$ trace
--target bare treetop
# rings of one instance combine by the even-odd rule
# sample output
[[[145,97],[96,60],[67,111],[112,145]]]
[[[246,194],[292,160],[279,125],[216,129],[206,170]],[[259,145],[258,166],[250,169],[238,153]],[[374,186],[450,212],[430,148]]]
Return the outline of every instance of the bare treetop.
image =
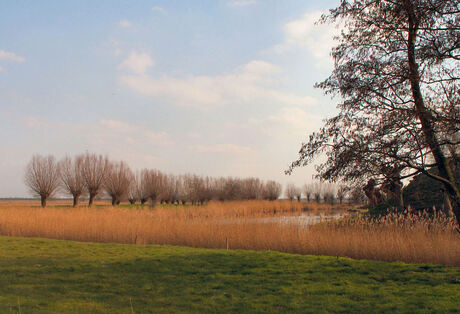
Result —
[[[34,155],[27,166],[25,174],[25,183],[33,194],[40,197],[42,207],[46,207],[46,202],[49,197],[53,196],[59,186],[60,182],[59,170],[54,157],[50,155],[45,157],[40,155]]]
[[[285,191],[285,195],[288,199],[292,201],[293,200],[299,196],[299,200],[300,198],[301,190],[293,184],[291,183],[289,184],[287,184]]]
[[[117,205],[121,202],[123,198],[127,197],[130,187],[134,182],[134,174],[126,163],[122,161],[118,162],[110,162],[106,172],[104,184],[106,191],[112,198],[112,205]]]
[[[101,155],[92,154],[86,153],[83,157],[83,162],[82,166],[83,172],[83,177],[85,181],[85,185],[87,190],[89,194],[89,207],[93,204],[94,199],[100,192],[102,188],[107,171],[109,166],[109,162],[108,158]]]
[[[280,196],[282,192],[282,185],[277,182],[269,180],[265,183],[263,191],[264,191],[264,198],[270,200],[277,200]]]
[[[84,155],[78,155],[73,159],[67,156],[59,162],[59,168],[64,190],[69,193],[73,196],[73,205],[75,208],[78,204],[79,197],[83,194],[85,187],[85,182],[83,174],[83,165]]]

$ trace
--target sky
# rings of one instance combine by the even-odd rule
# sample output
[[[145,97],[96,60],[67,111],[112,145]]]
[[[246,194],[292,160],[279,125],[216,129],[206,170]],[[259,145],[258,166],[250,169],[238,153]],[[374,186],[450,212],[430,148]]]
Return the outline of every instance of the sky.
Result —
[[[338,5],[339,0],[152,0],[122,1],[108,0],[50,1],[0,1],[0,139],[3,148],[0,157],[0,197],[17,197],[30,196],[24,184],[24,169],[33,154],[53,155],[58,159],[88,151],[109,156],[112,160],[124,160],[134,169],[150,168],[173,174],[193,173],[210,176],[256,177],[300,186],[313,180],[314,166],[297,168],[290,177],[283,173],[297,157],[301,143],[322,124],[323,119],[336,113],[336,101],[312,86],[328,77],[333,65],[330,55],[337,29],[331,25],[315,25],[321,14]]]

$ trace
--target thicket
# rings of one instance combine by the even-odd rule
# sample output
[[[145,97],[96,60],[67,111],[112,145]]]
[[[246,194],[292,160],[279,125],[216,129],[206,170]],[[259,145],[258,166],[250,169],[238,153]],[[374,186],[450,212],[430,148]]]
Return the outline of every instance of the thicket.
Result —
[[[443,192],[444,191],[443,186],[439,181],[435,180],[424,174],[419,174],[413,178],[411,182],[403,189],[404,200],[407,205],[414,209],[419,210],[435,207],[439,209],[444,208],[446,199]],[[455,167],[455,179],[457,184],[460,185],[460,167]],[[438,171],[436,167],[429,171],[434,175],[438,175]]]

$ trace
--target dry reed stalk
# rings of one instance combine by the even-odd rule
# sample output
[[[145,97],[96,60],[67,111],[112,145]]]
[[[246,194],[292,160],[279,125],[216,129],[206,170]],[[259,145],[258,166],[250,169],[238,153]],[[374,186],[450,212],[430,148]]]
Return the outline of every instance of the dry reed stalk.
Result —
[[[20,206],[10,203],[0,203],[0,234],[9,236],[32,237],[41,237],[81,241],[147,244],[165,244],[212,248],[250,249],[261,250],[273,250],[293,253],[352,257],[350,258],[419,263],[430,263],[454,266],[460,266],[460,236],[454,229],[452,222],[442,217],[432,217],[416,215],[410,213],[394,214],[379,220],[368,220],[359,216],[346,218],[339,222],[325,222],[307,227],[295,223],[263,222],[255,218],[262,218],[300,215],[306,211],[313,213],[337,210],[322,206],[292,202],[282,202],[249,201],[245,202],[212,202],[205,206],[193,207],[158,207],[154,209],[127,209],[110,207],[96,208],[33,208],[24,204]]]

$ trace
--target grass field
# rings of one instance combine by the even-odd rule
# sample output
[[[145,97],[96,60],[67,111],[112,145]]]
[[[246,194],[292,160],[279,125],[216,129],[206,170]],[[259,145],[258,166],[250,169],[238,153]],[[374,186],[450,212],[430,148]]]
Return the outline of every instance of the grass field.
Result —
[[[460,268],[417,264],[390,263],[342,258],[299,255],[262,251],[232,251],[148,245],[101,244],[30,238],[0,237],[0,313],[46,313],[55,312],[80,313],[212,312],[385,312],[389,313],[402,312],[457,312],[460,308]]]

